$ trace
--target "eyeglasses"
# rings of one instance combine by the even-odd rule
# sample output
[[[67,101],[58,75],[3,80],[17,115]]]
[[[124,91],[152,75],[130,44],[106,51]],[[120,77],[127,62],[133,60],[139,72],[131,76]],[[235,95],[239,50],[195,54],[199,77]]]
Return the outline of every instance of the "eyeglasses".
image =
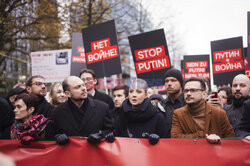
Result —
[[[42,85],[47,86],[47,83],[41,82],[35,82],[33,83],[32,84],[32,85],[35,84],[33,85],[40,86]]]
[[[191,89],[184,89],[183,92],[186,93],[191,92],[189,93],[194,93],[200,91],[205,91],[202,89],[197,89],[193,88]]]

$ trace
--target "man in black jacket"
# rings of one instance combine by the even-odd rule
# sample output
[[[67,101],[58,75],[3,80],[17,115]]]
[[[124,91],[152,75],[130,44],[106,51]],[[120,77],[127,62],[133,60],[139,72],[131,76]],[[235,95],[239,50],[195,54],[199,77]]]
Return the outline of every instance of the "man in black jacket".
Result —
[[[237,128],[235,132],[237,137],[245,138],[246,139],[250,140],[250,99],[249,99],[244,102],[244,112]]]
[[[68,136],[89,136],[89,134],[98,133],[100,130],[109,132],[113,130],[111,119],[109,111],[108,105],[100,101],[87,97],[87,90],[85,84],[79,77],[73,76],[69,76],[62,83],[65,93],[68,97],[68,101],[58,106],[55,111],[53,117],[54,122],[57,128],[60,132],[64,133]]]
[[[83,69],[80,73],[79,77],[85,82],[88,94],[92,96],[95,99],[99,100],[108,104],[110,110],[114,109],[114,104],[112,98],[108,95],[103,93],[97,92],[99,91],[95,89],[95,85],[97,84],[97,79],[94,71],[90,69]]]
[[[49,103],[47,101],[45,98],[45,97],[47,93],[47,89],[44,76],[36,75],[34,76],[30,77],[26,84],[26,90],[30,93],[32,93],[39,97],[39,104],[35,111],[36,111],[35,113],[39,114],[43,114],[45,117],[50,118],[51,118],[52,115],[54,110],[54,107]]]
[[[250,86],[250,82],[249,78],[246,75],[240,74],[236,76],[235,76],[232,82],[232,88],[233,100],[232,104],[224,106],[224,110],[225,110],[231,125],[232,125],[235,131],[237,129],[241,119],[242,119],[244,111],[244,105],[243,103],[248,99],[249,99]]]
[[[3,98],[0,97],[0,138],[4,138],[8,138],[8,136],[6,137],[6,134],[10,132],[7,131],[14,121],[14,117],[13,112],[10,106],[7,101]]]
[[[158,107],[161,112],[163,112],[168,130],[167,137],[170,138],[171,129],[172,123],[173,112],[177,109],[184,106],[185,104],[184,97],[182,92],[183,82],[183,77],[180,71],[174,68],[171,68],[165,73],[164,77],[165,87],[167,94],[167,98],[158,103]]]

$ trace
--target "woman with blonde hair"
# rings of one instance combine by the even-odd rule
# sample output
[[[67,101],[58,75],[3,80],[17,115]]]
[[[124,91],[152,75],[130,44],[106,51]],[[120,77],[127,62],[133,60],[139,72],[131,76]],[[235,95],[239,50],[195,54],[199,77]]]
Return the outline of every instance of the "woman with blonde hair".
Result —
[[[149,138],[149,142],[152,144],[156,144],[160,138],[166,138],[167,130],[163,115],[159,112],[158,112],[156,107],[151,104],[150,100],[147,96],[147,91],[148,87],[146,81],[136,78],[138,79],[132,80],[129,86],[129,91],[128,98],[123,102],[121,111],[119,111],[119,115],[115,122],[115,135],[119,137],[143,138]]]
[[[58,82],[59,83],[55,83],[51,85],[50,95],[51,101],[50,99],[50,104],[54,106],[55,107],[59,106],[58,105],[67,101],[67,97],[64,92],[62,86],[62,84]]]

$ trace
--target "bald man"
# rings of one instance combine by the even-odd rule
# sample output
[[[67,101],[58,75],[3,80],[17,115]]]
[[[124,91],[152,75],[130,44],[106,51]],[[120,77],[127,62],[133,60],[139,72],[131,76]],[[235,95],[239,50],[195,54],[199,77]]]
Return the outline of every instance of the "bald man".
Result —
[[[244,112],[243,103],[248,99],[249,99],[250,86],[250,82],[249,78],[246,75],[240,74],[236,76],[235,76],[232,83],[232,89],[233,99],[233,103],[229,105],[225,105],[224,108],[225,109],[229,120],[235,131],[237,129],[240,121]]]
[[[109,111],[109,107],[106,103],[87,97],[87,90],[85,84],[79,77],[73,76],[69,76],[62,82],[63,89],[68,98],[68,101],[58,106],[55,111],[53,115],[53,119],[56,126],[60,132],[64,133],[68,136],[83,136],[87,137],[90,134],[97,133],[101,130],[106,131],[112,131],[112,123]]]

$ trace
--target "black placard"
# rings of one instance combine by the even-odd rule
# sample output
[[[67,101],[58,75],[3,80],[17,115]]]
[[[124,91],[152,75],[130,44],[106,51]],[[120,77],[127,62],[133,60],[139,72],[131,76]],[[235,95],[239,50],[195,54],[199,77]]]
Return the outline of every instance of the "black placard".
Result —
[[[82,35],[81,33],[73,33],[72,40],[72,49],[71,64],[70,75],[79,76],[80,71],[84,68],[86,68],[86,66],[85,53],[83,44]]]
[[[108,77],[115,74],[120,74],[121,72],[121,66],[118,45],[114,19],[113,20],[103,23],[95,25],[82,29],[82,33],[84,46],[85,49],[86,59],[87,68],[90,69],[94,70],[97,76],[97,78]]]
[[[162,29],[158,29],[160,30],[157,30],[140,34],[131,36],[129,36],[129,41],[133,57],[135,67],[138,79],[139,78],[141,78],[147,81],[149,87],[162,85],[164,84],[163,79],[163,77],[165,73],[171,66],[168,49],[165,37],[164,30]]]
[[[247,15],[247,24],[248,34],[247,39],[248,43],[247,54],[248,59],[247,57],[248,61],[248,68],[250,68],[250,12],[248,12]]]
[[[234,37],[236,38],[222,39],[224,40],[211,41],[211,50],[212,60],[213,72],[214,84],[217,85],[231,84],[234,77],[239,74],[244,74],[245,72],[243,56],[243,46],[242,37]]]
[[[209,85],[211,85],[210,82],[211,77],[210,74],[210,64],[209,55],[185,55],[184,57],[183,64],[183,68],[184,72],[183,76],[184,80],[185,80],[192,77],[204,77],[209,80]]]

